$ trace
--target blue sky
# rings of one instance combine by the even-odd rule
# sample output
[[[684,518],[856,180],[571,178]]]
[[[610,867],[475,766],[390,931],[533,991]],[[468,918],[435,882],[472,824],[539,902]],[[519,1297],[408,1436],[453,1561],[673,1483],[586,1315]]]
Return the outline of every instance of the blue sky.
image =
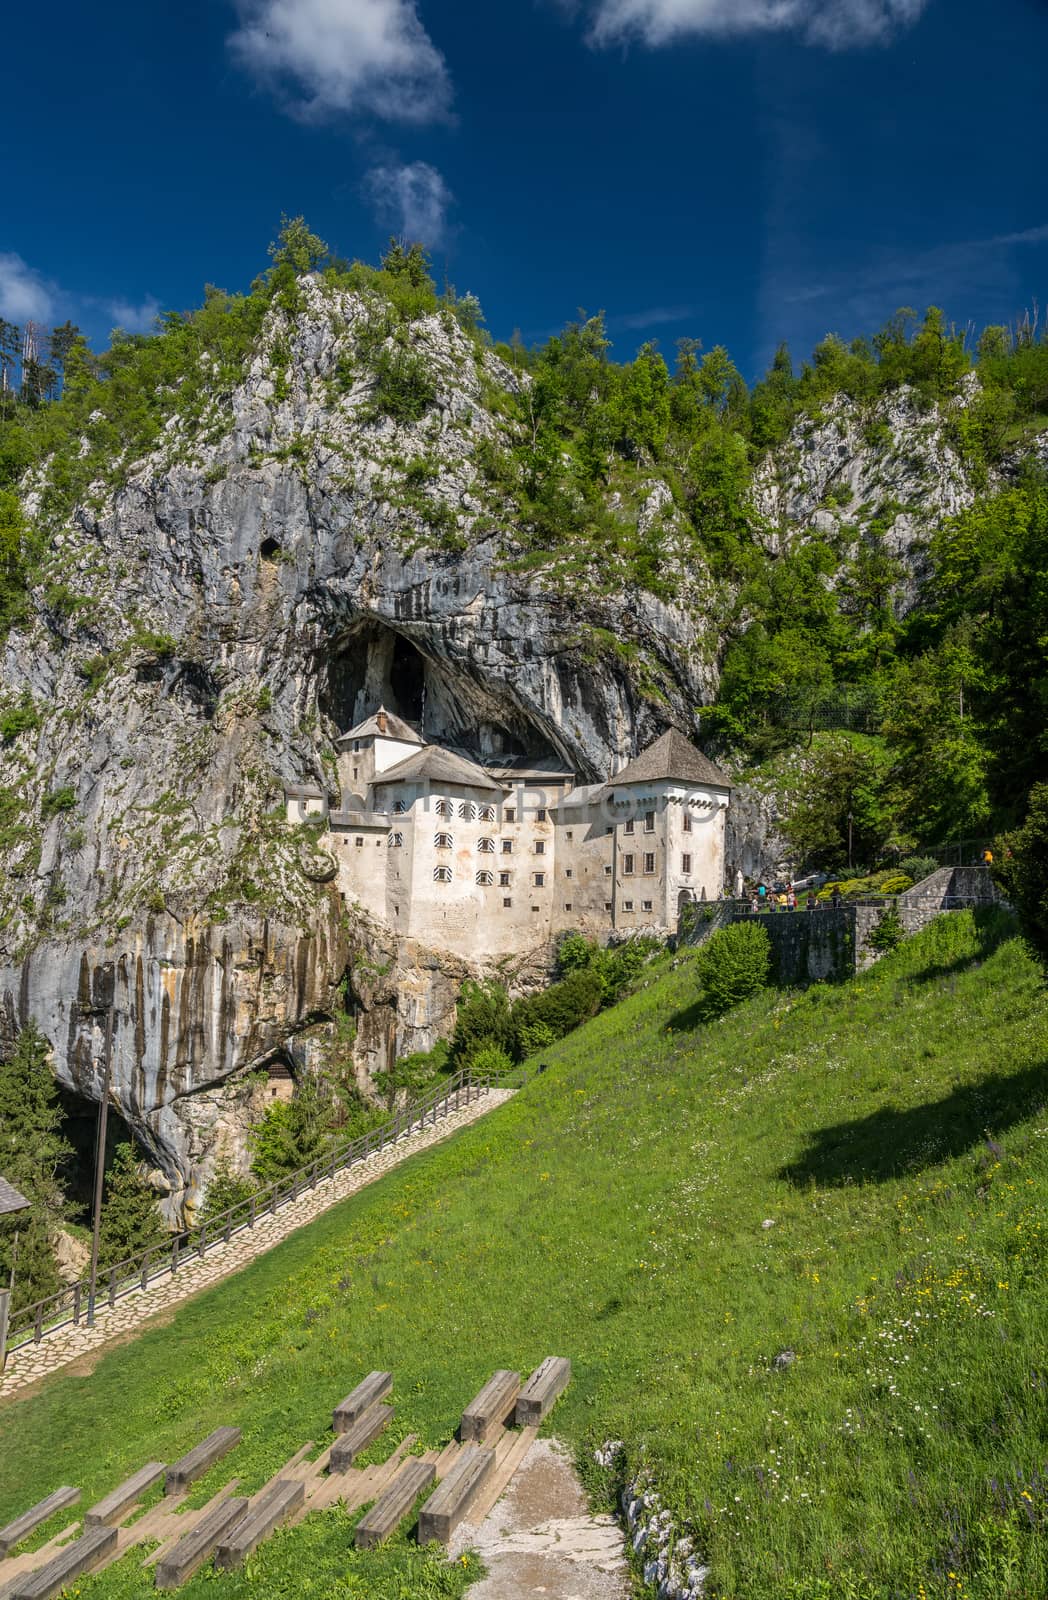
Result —
[[[157,309],[194,306],[206,281],[241,289],[263,266],[282,211],[302,214],[341,253],[375,260],[391,230],[425,237],[439,275],[478,295],[494,337],[543,338],[582,308],[606,311],[618,356],[655,337],[670,358],[680,335],[728,345],[747,378],[757,375],[781,338],[800,356],[824,333],[874,331],[897,306],[939,304],[960,324],[1007,320],[1048,293],[1048,198],[1043,157],[1043,77],[1048,48],[1048,0],[665,0],[150,0],[55,1],[45,15],[23,6],[8,18],[3,131],[0,312],[15,321],[75,319],[101,347],[115,324],[144,329]]]

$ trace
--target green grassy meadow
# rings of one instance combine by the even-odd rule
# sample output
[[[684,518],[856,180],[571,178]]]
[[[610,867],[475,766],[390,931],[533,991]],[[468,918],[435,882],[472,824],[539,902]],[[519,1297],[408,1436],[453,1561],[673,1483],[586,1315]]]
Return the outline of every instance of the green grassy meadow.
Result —
[[[542,1055],[549,1068],[503,1108],[344,1203],[238,1276],[186,1305],[172,1321],[109,1353],[89,1377],[56,1377],[34,1396],[0,1407],[0,1523],[63,1481],[82,1484],[87,1504],[148,1458],[173,1459],[221,1421],[244,1427],[244,1445],[199,1488],[202,1496],[236,1472],[251,1490],[306,1441],[324,1439],[333,1405],[371,1367],[395,1370],[397,1418],[377,1453],[411,1430],[428,1446],[449,1439],[463,1406],[497,1365],[529,1369],[550,1352],[573,1358],[575,1379],[554,1414],[551,1429],[574,1446],[597,1504],[619,1481],[592,1461],[593,1448],[611,1437],[625,1442],[625,1471],[649,1463],[664,1497],[712,1567],[707,1594],[729,1600],[1038,1600],[1048,1592],[1048,999],[1040,975],[1002,916],[941,918],[860,979],[795,995],[769,991],[713,1026],[695,1024],[694,952],[661,959],[633,995]],[[246,1593],[376,1597],[459,1595],[475,1571],[396,1542],[383,1554],[355,1555],[346,1517],[330,1512],[268,1542],[241,1575],[198,1574],[183,1593],[220,1600]],[[84,1597],[141,1597],[153,1591],[132,1557],[77,1587]]]

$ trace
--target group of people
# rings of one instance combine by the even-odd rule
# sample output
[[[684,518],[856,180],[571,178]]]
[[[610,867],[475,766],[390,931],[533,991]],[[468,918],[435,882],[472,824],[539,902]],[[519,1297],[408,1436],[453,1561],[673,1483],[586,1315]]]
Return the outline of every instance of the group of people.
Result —
[[[768,912],[797,911],[799,903],[798,895],[792,882],[771,887],[760,881],[754,889],[751,898],[751,909],[753,913]],[[810,912],[816,909],[818,902],[814,889],[809,889],[804,900],[805,909]],[[835,884],[831,897],[830,903],[833,909],[837,909],[841,903],[841,891]]]

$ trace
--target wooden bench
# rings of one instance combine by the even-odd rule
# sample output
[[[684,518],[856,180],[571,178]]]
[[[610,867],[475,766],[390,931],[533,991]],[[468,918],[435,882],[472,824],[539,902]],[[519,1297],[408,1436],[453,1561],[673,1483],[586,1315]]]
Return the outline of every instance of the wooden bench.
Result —
[[[355,1533],[355,1544],[358,1549],[374,1549],[393,1533],[400,1522],[410,1510],[419,1494],[433,1483],[436,1475],[436,1464],[417,1458],[406,1459],[394,1479],[358,1524]]]
[[[183,1489],[206,1472],[241,1441],[242,1433],[238,1427],[224,1426],[217,1429],[178,1461],[168,1468],[165,1479],[165,1494],[170,1495]]]
[[[156,1566],[156,1586],[160,1589],[174,1589],[186,1582],[215,1550],[221,1541],[230,1534],[248,1510],[249,1501],[244,1498],[231,1497],[221,1501],[206,1512],[194,1529],[187,1533]]]
[[[79,1488],[61,1487],[0,1530],[0,1558],[5,1557],[11,1549],[31,1534],[54,1514],[79,1502],[81,1494]]]
[[[80,1538],[65,1547],[43,1566],[17,1579],[11,1593],[11,1600],[51,1600],[77,1578],[96,1569],[105,1559],[116,1552],[118,1533],[116,1527],[100,1526],[89,1530]]]
[[[504,1422],[513,1411],[520,1388],[520,1378],[518,1373],[500,1368],[491,1378],[462,1414],[459,1431],[462,1442],[482,1441],[493,1424]]]
[[[306,1485],[302,1480],[278,1479],[218,1545],[215,1557],[216,1567],[230,1569],[236,1567],[277,1527],[304,1503]]]
[[[495,1468],[496,1456],[494,1449],[473,1444],[465,1446],[454,1465],[420,1511],[418,1537],[420,1545],[434,1540],[446,1544]]]
[[[85,1528],[118,1524],[130,1510],[163,1476],[166,1470],[165,1463],[151,1462],[90,1509],[85,1514]]]
[[[362,1415],[378,1402],[385,1399],[393,1389],[393,1373],[376,1371],[369,1374],[335,1409],[333,1415],[333,1431],[338,1435],[345,1434]]]
[[[517,1399],[515,1418],[516,1424],[523,1427],[538,1426],[552,1408],[559,1396],[571,1380],[571,1360],[551,1356],[545,1359],[533,1373]]]
[[[330,1471],[334,1473],[344,1472],[352,1466],[355,1456],[364,1451],[384,1430],[395,1414],[393,1407],[376,1404],[363,1414],[349,1429],[337,1438],[331,1449],[329,1461]]]

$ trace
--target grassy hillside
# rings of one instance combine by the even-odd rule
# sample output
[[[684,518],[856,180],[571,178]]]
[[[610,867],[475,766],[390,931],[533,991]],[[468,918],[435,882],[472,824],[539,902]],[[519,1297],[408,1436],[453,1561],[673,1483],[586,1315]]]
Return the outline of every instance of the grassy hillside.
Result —
[[[171,1457],[222,1420],[246,1429],[235,1467],[252,1487],[308,1438],[322,1439],[333,1403],[373,1365],[397,1372],[397,1430],[446,1440],[463,1404],[496,1365],[529,1367],[550,1351],[573,1356],[576,1379],[555,1414],[555,1430],[578,1448],[597,1496],[614,1487],[590,1454],[607,1437],[625,1440],[630,1469],[645,1459],[715,1570],[708,1592],[748,1600],[1016,1600],[1048,1593],[1048,1414],[1046,1240],[1048,1233],[1048,1004],[1038,974],[1004,923],[944,918],[858,981],[793,997],[768,993],[711,1028],[694,1024],[693,954],[663,962],[644,989],[546,1054],[550,1069],[498,1113],[345,1203],[237,1278],[185,1307],[169,1325],[109,1354],[90,1378],[57,1378],[38,1395],[0,1410],[0,1520],[65,1480],[97,1494],[150,1456]],[[196,1579],[186,1592],[219,1600],[263,1583],[267,1593],[385,1596],[458,1593],[469,1575],[398,1547],[381,1557],[348,1554],[345,1527],[332,1516],[275,1539],[251,1575]],[[82,1596],[145,1596],[150,1584],[127,1565],[81,1584]]]

